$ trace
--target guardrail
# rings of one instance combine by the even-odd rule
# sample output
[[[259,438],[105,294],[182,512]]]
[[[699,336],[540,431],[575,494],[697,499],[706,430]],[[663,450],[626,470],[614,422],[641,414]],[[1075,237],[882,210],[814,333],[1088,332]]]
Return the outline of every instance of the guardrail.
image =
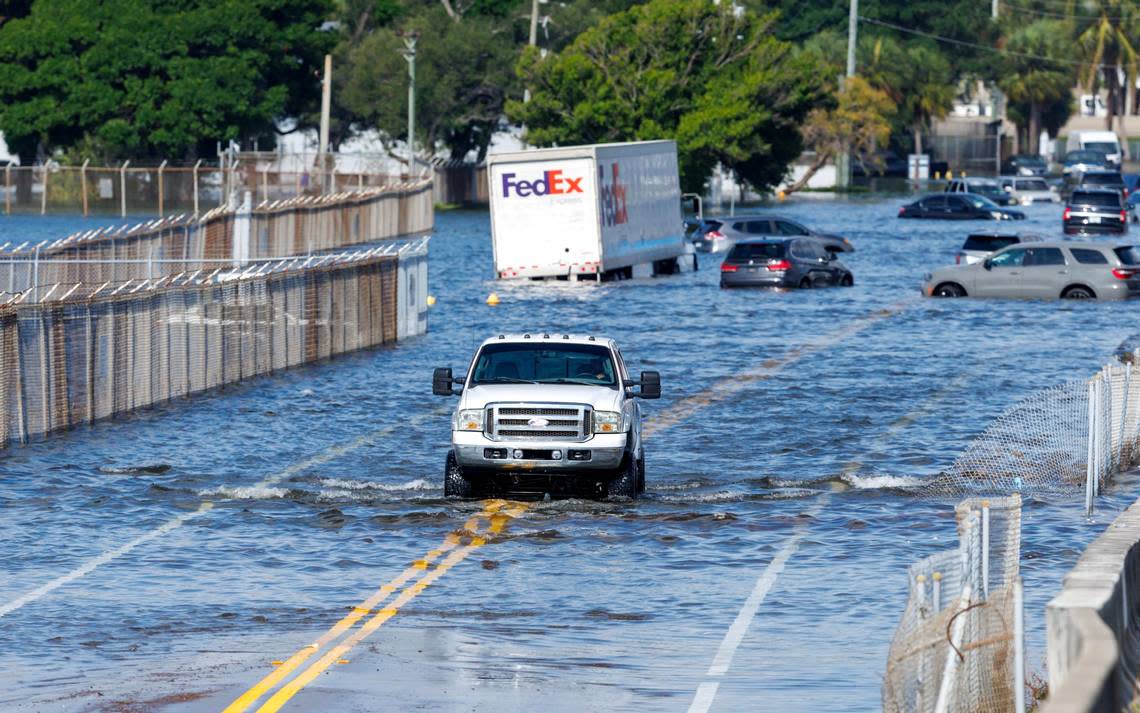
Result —
[[[1140,622],[1137,617],[1140,594],[1140,500],[1124,512],[1088,547],[1063,581],[1062,591],[1046,606],[1047,660],[1049,672],[1049,695],[1041,713],[1132,713],[1140,702],[1140,688],[1136,679],[1140,673]]]

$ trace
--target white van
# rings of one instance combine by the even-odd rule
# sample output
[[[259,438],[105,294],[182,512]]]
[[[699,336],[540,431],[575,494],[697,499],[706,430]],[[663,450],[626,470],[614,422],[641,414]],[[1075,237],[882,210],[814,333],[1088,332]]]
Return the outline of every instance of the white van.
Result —
[[[1074,131],[1067,136],[1066,151],[1092,150],[1100,152],[1106,155],[1108,161],[1114,166],[1119,168],[1122,163],[1122,153],[1119,140],[1115,133],[1110,131]]]

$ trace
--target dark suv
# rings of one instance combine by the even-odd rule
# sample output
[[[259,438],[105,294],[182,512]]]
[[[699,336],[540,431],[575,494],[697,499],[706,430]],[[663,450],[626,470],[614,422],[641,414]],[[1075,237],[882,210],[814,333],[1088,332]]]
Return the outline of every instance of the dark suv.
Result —
[[[837,254],[826,249],[825,245],[814,237],[786,239],[747,239],[737,242],[729,252],[721,267],[720,287],[788,287],[809,288],[833,285],[852,286],[854,282],[852,272],[837,259]]]
[[[1121,192],[1123,200],[1127,201],[1129,191],[1121,173],[1114,171],[1091,171],[1083,174],[1074,189],[1092,189],[1107,188]]]
[[[1125,233],[1128,225],[1128,215],[1122,195],[1119,191],[1108,188],[1077,188],[1072,193],[1063,212],[1063,227],[1065,234],[1089,233]]]

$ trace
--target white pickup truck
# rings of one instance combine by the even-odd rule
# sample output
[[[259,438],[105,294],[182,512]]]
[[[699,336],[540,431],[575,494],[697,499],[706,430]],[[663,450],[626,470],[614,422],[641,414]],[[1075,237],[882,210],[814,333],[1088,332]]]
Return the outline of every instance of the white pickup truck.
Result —
[[[450,368],[436,368],[433,375],[433,394],[461,396],[453,418],[451,445],[446,461],[444,488],[446,496],[470,497],[491,484],[509,489],[548,492],[573,480],[579,487],[584,480],[591,496],[635,498],[645,487],[639,398],[660,398],[660,375],[654,371],[642,372],[638,381],[631,378],[619,349],[612,339],[546,333],[498,336],[482,342],[466,375],[455,379]]]

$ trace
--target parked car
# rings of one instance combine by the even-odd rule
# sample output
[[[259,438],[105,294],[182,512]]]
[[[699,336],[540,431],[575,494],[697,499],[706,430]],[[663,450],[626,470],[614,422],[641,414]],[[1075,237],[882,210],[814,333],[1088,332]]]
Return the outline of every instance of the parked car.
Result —
[[[947,194],[943,193],[925,197],[900,208],[898,218],[914,218],[960,220],[983,219],[1008,220],[1025,220],[1025,214],[1019,211],[1003,208],[984,197],[971,194]]]
[[[1049,166],[1047,161],[1043,156],[1032,154],[1018,154],[1009,157],[1002,163],[1001,170],[1003,174],[1015,176],[1047,176]]]
[[[1114,171],[1091,171],[1081,175],[1074,188],[1107,188],[1119,191],[1124,199],[1126,200],[1129,194],[1129,190],[1121,173]]]
[[[1091,233],[1124,233],[1128,226],[1128,215],[1120,192],[1107,188],[1099,189],[1075,189],[1067,202],[1062,217],[1064,234]]]
[[[1045,238],[1033,233],[1014,233],[993,231],[971,233],[966,239],[962,247],[955,255],[955,264],[971,264],[982,261],[996,251],[1015,244],[1031,242],[1041,242]]]
[[[1107,170],[1112,166],[1103,152],[1088,150],[1078,150],[1066,153],[1062,162],[1062,174],[1068,175],[1096,170]]]
[[[1029,245],[1012,245],[977,263],[941,268],[925,275],[922,290],[924,295],[936,297],[993,297],[1039,299],[1088,299],[1117,300],[1140,295],[1140,249],[1136,246],[1114,246],[1085,242],[1042,242]]]
[[[753,214],[705,220],[708,225],[715,224],[715,228],[692,241],[696,250],[707,252],[719,252],[727,249],[741,240],[759,236],[768,236],[777,238],[803,236],[815,238],[831,252],[854,252],[854,245],[845,237],[827,233],[817,232],[792,219],[777,215]]]
[[[854,280],[852,272],[838,260],[837,253],[829,251],[817,240],[809,238],[760,239],[753,238],[742,240],[732,247],[721,267],[720,287],[771,287],[808,288],[834,285],[853,286]]]
[[[1002,206],[1016,205],[1018,202],[1016,198],[1007,193],[997,181],[992,179],[975,177],[950,180],[944,190],[948,193],[971,194],[982,196]]]
[[[1035,203],[1058,203],[1062,201],[1060,194],[1056,189],[1050,186],[1043,177],[1001,176],[998,181],[1004,191],[1022,205],[1029,205]]]

